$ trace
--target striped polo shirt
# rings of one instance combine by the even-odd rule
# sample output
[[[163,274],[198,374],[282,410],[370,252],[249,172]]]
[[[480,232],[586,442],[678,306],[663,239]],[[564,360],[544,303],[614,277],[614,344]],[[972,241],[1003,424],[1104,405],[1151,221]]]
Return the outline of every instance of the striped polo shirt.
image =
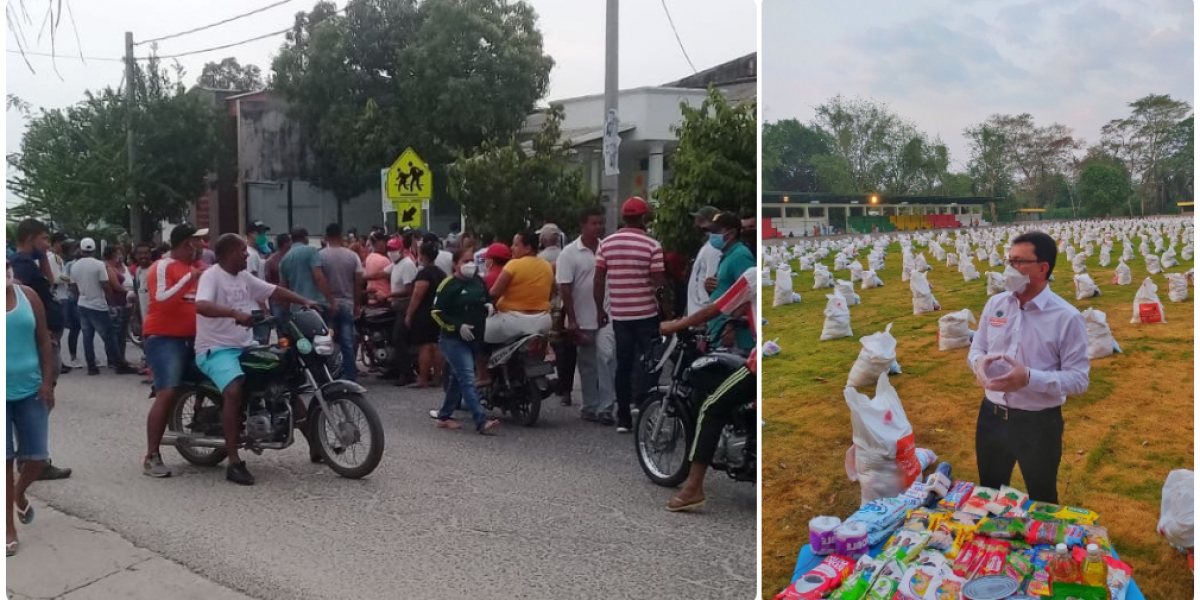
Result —
[[[644,230],[633,228],[623,228],[602,241],[596,256],[596,267],[606,269],[611,308],[610,315],[614,321],[629,321],[658,317],[658,306],[655,298],[651,275],[665,271],[663,250],[659,242],[648,236]]]

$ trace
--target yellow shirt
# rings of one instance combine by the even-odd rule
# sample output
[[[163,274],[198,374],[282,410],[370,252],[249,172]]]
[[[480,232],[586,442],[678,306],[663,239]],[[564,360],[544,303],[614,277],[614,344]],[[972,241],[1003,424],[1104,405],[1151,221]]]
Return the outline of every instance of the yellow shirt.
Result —
[[[497,304],[497,311],[540,312],[547,312],[551,310],[550,300],[554,279],[552,267],[546,260],[533,256],[528,256],[510,261],[502,269],[511,276],[511,281],[506,291]]]

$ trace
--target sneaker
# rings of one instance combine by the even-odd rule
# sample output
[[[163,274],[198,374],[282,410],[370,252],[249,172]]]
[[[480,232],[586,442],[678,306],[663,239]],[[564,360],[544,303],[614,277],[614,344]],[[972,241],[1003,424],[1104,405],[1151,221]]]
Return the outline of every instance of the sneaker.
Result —
[[[98,367],[88,367],[87,372],[88,375],[91,376],[100,375],[100,371]]]
[[[115,367],[115,373],[119,375],[139,374],[139,371],[135,368],[127,364],[122,364]]]
[[[618,425],[616,429],[618,434],[627,434],[631,432],[631,426],[627,425]]]
[[[149,476],[157,478],[163,478],[170,477],[172,473],[171,469],[164,464],[160,454],[155,454],[143,460],[143,474]]]
[[[581,410],[580,415],[582,420],[589,422],[600,422],[600,417],[592,411]]]
[[[69,468],[63,468],[55,466],[52,464],[47,464],[38,478],[39,481],[58,480],[69,478],[73,471]]]
[[[229,465],[226,474],[227,480],[237,484],[247,486],[252,485],[256,482],[253,476],[247,469],[244,461]]]
[[[616,424],[616,419],[610,414],[606,413],[599,415],[598,422],[602,425],[611,427]]]
[[[568,407],[572,405],[572,400],[569,394],[561,397],[560,405],[564,407]]]
[[[64,375],[68,374],[74,369],[69,365],[64,362],[60,368],[60,373]]]

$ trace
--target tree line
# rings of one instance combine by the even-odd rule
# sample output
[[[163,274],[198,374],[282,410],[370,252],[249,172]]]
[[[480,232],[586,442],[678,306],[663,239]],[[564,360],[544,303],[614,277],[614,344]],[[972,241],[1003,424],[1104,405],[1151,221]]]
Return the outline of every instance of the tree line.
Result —
[[[828,193],[1000,197],[996,209],[1000,214],[1021,207],[1056,209],[1076,217],[1129,216],[1178,213],[1177,202],[1193,200],[1193,115],[1189,103],[1153,93],[1128,104],[1130,114],[1110,121],[1102,128],[1100,141],[1089,145],[1068,126],[1058,123],[1038,124],[1030,113],[1015,115],[995,114],[962,130],[968,144],[966,161],[953,171],[947,146],[937,137],[932,138],[882,103],[873,100],[835,96],[817,108],[815,117],[808,125],[792,119],[763,124],[763,182],[767,190]]]

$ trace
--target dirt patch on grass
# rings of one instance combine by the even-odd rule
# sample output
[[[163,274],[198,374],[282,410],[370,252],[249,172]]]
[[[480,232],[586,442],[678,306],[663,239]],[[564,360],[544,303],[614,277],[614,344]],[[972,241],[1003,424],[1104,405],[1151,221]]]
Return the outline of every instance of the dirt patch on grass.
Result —
[[[879,331],[892,321],[903,374],[891,377],[914,428],[918,446],[930,448],[952,465],[958,478],[977,480],[973,434],[982,393],[966,365],[967,348],[939,353],[936,346],[937,320],[947,312],[969,308],[978,316],[986,301],[986,276],[968,284],[955,269],[936,262],[928,277],[943,311],[914,317],[908,283],[902,282],[900,245],[892,244],[881,276],[886,286],[866,291],[855,288],[864,303],[851,308],[852,338],[819,342],[827,290],[812,291],[812,271],[802,272],[793,280],[803,302],[773,309],[771,288],[764,289],[764,340],[778,339],[783,354],[763,359],[763,597],[769,598],[789,584],[799,550],[807,541],[809,519],[824,514],[846,517],[859,507],[860,489],[845,476],[844,453],[851,443],[852,427],[842,391],[847,376],[861,346],[857,338]],[[1080,309],[1092,307],[1106,312],[1113,335],[1126,353],[1092,361],[1089,392],[1068,398],[1065,408],[1064,455],[1059,475],[1060,502],[1097,511],[1118,552],[1134,569],[1134,578],[1148,598],[1192,598],[1193,576],[1184,557],[1170,548],[1156,533],[1162,486],[1170,469],[1194,468],[1193,385],[1193,301],[1170,303],[1164,275],[1154,275],[1169,323],[1161,325],[1130,324],[1133,296],[1147,273],[1141,257],[1127,262],[1133,272],[1133,285],[1119,287],[1111,283],[1121,244],[1110,267],[1100,268],[1098,251],[1087,263],[1090,275],[1101,286],[1102,297],[1075,301],[1071,266],[1060,254],[1050,289]],[[1191,260],[1167,271],[1178,274],[1194,266]],[[1000,271],[976,260],[980,272]],[[1025,489],[1017,468],[1012,485]],[[834,273],[837,278],[850,279],[848,270]]]

